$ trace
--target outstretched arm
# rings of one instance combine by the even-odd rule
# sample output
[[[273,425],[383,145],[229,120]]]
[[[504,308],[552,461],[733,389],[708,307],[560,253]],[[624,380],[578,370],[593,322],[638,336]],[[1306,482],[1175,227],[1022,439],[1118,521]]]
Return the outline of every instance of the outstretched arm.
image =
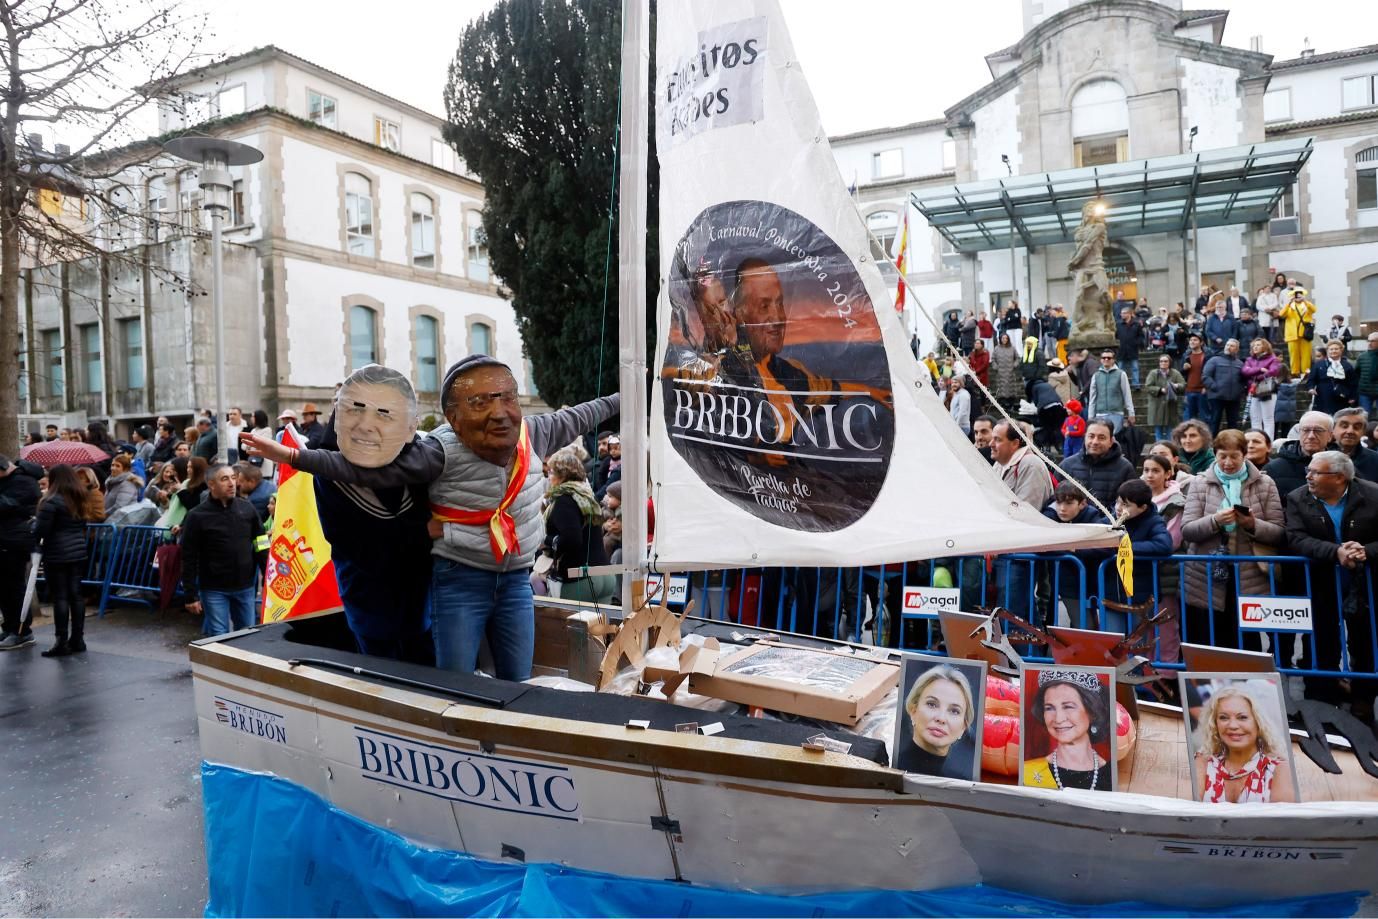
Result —
[[[444,452],[440,444],[430,438],[423,438],[404,445],[397,458],[385,466],[374,468],[357,467],[337,451],[290,448],[269,438],[243,433],[240,437],[241,447],[251,456],[261,456],[276,463],[284,463],[308,473],[327,479],[374,488],[398,487],[410,484],[428,484],[440,476],[444,468]]]
[[[620,395],[615,394],[553,412],[527,416],[525,420],[532,447],[538,457],[545,457],[555,448],[566,445],[579,435],[592,430],[598,425],[620,412]]]

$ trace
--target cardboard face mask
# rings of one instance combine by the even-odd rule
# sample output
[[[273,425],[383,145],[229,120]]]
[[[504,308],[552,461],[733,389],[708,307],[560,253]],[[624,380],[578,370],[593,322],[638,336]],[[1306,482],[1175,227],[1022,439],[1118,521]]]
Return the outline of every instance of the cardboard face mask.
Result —
[[[396,459],[402,447],[413,438],[418,426],[414,406],[402,392],[388,384],[346,380],[336,399],[335,424],[339,448],[344,457],[357,467],[372,468],[384,466]]]

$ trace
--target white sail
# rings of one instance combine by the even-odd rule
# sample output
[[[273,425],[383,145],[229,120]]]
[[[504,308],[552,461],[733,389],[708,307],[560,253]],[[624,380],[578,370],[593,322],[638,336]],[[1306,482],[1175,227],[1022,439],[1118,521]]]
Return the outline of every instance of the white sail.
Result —
[[[652,492],[658,524],[651,563],[666,570],[738,565],[856,565],[966,554],[1081,548],[1115,543],[1108,527],[1056,524],[1016,499],[956,426],[930,387],[928,372],[909,352],[907,335],[871,254],[866,230],[844,185],[775,0],[699,0],[661,5],[658,12],[656,77],[662,286],[658,306],[658,377],[651,403]]]

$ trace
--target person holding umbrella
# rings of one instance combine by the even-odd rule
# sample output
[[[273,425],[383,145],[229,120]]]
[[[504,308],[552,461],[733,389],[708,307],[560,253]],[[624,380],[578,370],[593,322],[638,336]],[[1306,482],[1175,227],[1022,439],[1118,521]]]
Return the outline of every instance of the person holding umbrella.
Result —
[[[26,616],[23,608],[28,582],[29,567],[34,545],[31,527],[40,494],[38,480],[44,475],[41,468],[22,460],[12,462],[8,457],[0,456],[0,611],[3,615],[3,624],[0,628],[0,652],[33,645],[32,616]]]
[[[49,490],[38,506],[33,532],[41,548],[46,579],[53,596],[55,644],[41,654],[45,657],[59,657],[86,651],[84,632],[85,604],[80,581],[86,566],[87,550],[85,528],[89,518],[86,491],[72,466],[59,464],[48,471]]]

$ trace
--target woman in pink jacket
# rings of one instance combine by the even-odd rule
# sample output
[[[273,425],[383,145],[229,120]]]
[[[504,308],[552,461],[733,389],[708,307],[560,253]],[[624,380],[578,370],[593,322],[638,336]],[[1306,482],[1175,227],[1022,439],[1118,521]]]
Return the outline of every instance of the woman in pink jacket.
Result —
[[[1271,343],[1263,338],[1255,338],[1251,346],[1250,355],[1246,360],[1241,372],[1246,384],[1248,395],[1247,410],[1250,425],[1266,433],[1271,440],[1276,432],[1274,423],[1277,389],[1282,372],[1282,362],[1274,352]]]

